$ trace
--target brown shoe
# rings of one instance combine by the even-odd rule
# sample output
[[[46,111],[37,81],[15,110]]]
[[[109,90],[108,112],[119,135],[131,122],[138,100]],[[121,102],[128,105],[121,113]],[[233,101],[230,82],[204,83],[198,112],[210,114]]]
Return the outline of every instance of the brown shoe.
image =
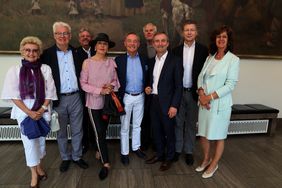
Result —
[[[171,166],[172,162],[170,161],[166,161],[162,162],[162,163],[159,169],[160,171],[164,171],[168,170]]]
[[[160,159],[156,156],[154,156],[145,161],[146,164],[153,164],[160,161],[162,160],[158,160]]]

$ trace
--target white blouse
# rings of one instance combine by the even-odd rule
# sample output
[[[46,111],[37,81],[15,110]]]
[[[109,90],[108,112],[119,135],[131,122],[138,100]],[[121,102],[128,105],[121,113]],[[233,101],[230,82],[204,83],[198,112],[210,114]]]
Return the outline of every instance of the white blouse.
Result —
[[[10,68],[7,73],[3,84],[4,84],[2,92],[1,99],[5,100],[20,99],[19,82],[19,76],[21,65],[17,65]],[[55,87],[54,80],[53,80],[51,68],[47,65],[46,64],[42,64],[41,69],[41,71],[45,80],[45,99],[56,100],[57,100],[56,88]],[[19,123],[24,120],[27,116],[27,114],[25,113],[19,108],[14,104],[13,105],[11,115],[11,119],[16,119]],[[24,99],[23,101],[27,108],[31,109],[35,101],[35,99]],[[51,111],[50,104],[48,107],[48,111],[43,114],[43,116],[46,121],[50,121],[50,117]]]

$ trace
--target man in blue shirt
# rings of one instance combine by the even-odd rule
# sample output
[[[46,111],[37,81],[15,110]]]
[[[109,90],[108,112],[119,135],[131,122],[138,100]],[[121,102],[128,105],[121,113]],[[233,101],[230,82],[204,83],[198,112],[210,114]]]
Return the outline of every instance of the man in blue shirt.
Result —
[[[71,38],[71,27],[67,23],[61,22],[55,22],[53,25],[53,33],[56,44],[44,51],[41,58],[43,63],[47,64],[51,67],[53,76],[55,83],[58,100],[53,103],[54,110],[58,112],[59,118],[60,129],[57,133],[57,139],[62,162],[60,166],[60,171],[63,172],[67,171],[70,165],[71,160],[81,168],[85,169],[88,168],[88,164],[81,158],[82,154],[82,138],[83,132],[82,128],[83,110],[83,106],[81,100],[79,77],[82,65],[79,61],[76,50],[68,44]],[[67,125],[70,124],[72,150],[69,150],[68,145]]]
[[[126,113],[125,115],[121,116],[121,162],[125,165],[129,165],[129,134],[130,126],[131,114],[133,115],[132,120],[132,150],[137,156],[141,158],[145,158],[145,154],[140,150],[141,141],[140,140],[141,127],[140,127],[142,120],[144,112],[144,90],[146,74],[146,66],[145,59],[138,54],[138,49],[140,45],[140,40],[137,34],[133,33],[128,33],[125,38],[124,44],[128,53],[116,57],[117,69],[118,76],[121,86],[119,90],[119,96],[124,105]]]

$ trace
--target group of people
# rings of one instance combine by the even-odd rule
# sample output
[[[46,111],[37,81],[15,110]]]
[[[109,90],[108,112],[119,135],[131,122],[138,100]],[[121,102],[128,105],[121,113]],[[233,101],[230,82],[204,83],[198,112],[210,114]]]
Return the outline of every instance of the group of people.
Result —
[[[54,22],[53,27],[53,35],[56,43],[51,47],[42,51],[42,42],[36,37],[25,37],[20,44],[20,51],[23,58],[21,64],[13,67],[7,73],[1,98],[13,101],[14,105],[12,109],[11,118],[16,119],[19,125],[27,117],[37,120],[43,117],[46,121],[50,121],[51,108],[57,112],[59,116],[60,129],[57,133],[57,140],[62,161],[60,167],[61,172],[67,171],[72,162],[84,170],[89,167],[82,157],[89,147],[89,139],[94,142],[96,153],[96,158],[102,161],[102,167],[99,173],[100,180],[105,179],[108,175],[110,167],[109,153],[107,147],[106,134],[109,121],[109,117],[103,113],[106,95],[116,92],[126,114],[120,116],[121,123],[120,138],[121,146],[120,157],[122,165],[127,165],[131,162],[129,157],[130,149],[130,126],[132,122],[132,139],[131,146],[132,152],[149,164],[161,162],[160,171],[168,170],[175,161],[179,160],[181,153],[185,152],[185,163],[190,166],[194,164],[194,152],[197,131],[199,135],[204,155],[202,162],[195,170],[199,172],[204,172],[201,177],[206,178],[212,177],[216,170],[224,149],[224,142],[226,138],[231,114],[232,98],[231,93],[238,81],[239,65],[239,58],[233,54],[233,39],[232,30],[227,26],[218,27],[212,35],[209,49],[196,41],[197,33],[197,23],[191,20],[187,20],[182,24],[183,44],[173,49],[169,48],[169,39],[166,33],[157,31],[157,27],[150,22],[143,27],[144,36],[146,40],[143,44],[138,35],[133,32],[127,33],[124,39],[125,53],[114,58],[107,57],[107,51],[116,45],[106,33],[99,33],[93,40],[89,30],[82,28],[79,32],[79,40],[82,47],[74,48],[70,45],[71,31],[69,24],[62,22]],[[42,160],[45,155],[45,137],[29,139],[21,132],[22,141],[24,145],[27,166],[31,168],[31,187],[38,187],[40,179],[45,181],[48,177],[42,165]],[[151,144],[156,154],[149,158],[145,153]],[[68,146],[67,127],[69,123],[71,134],[71,150]],[[210,144],[215,141],[213,152]]]

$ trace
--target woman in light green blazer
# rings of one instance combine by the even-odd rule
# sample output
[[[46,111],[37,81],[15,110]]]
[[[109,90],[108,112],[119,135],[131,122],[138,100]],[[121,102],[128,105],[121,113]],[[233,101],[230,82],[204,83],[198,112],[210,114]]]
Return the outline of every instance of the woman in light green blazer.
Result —
[[[228,128],[230,121],[232,102],[232,92],[238,80],[239,68],[239,58],[232,53],[233,47],[233,43],[232,30],[226,26],[222,26],[214,31],[211,38],[210,51],[211,55],[207,59],[198,78],[199,110],[199,124],[198,133],[201,137],[200,140],[204,154],[204,158],[200,166],[196,168],[197,172],[205,171],[202,175],[203,178],[207,178],[212,177],[215,172],[218,168],[218,163],[222,155],[224,148],[224,138],[226,140]],[[210,142],[215,141],[215,151],[211,152]],[[211,153],[215,154],[212,157]]]

